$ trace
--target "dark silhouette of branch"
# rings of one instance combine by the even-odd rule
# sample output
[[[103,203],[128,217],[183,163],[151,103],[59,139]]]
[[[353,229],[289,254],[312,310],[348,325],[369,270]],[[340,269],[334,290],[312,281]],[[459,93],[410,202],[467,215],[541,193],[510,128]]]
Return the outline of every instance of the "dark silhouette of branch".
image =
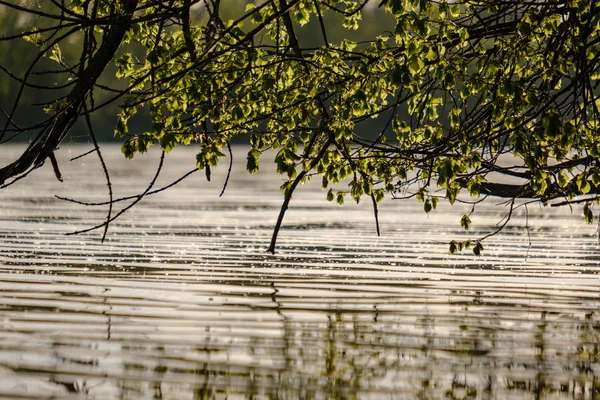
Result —
[[[116,214],[112,217],[107,219],[105,222],[89,228],[67,233],[66,235],[74,235],[89,232],[104,227],[106,231],[108,225],[126,212],[133,207],[143,199],[151,190],[159,176],[162,170],[165,154],[164,150],[161,153],[160,161],[153,178],[146,188],[141,194],[134,196],[134,201],[121,210]],[[114,204],[111,201],[110,204]]]
[[[377,202],[373,193],[372,194],[371,192],[370,197],[372,201],[374,215],[375,221],[376,226],[377,236],[381,236],[380,229],[378,214],[379,213],[378,206]]]
[[[62,174],[61,174],[58,163],[54,154],[54,152],[51,152],[49,156],[53,169],[53,170],[58,181],[63,182]]]
[[[0,169],[0,184],[4,184],[7,179],[23,173],[28,169],[39,167],[50,154],[55,150],[65,137],[77,119],[87,96],[106,67],[113,59],[124,37],[130,26],[130,22],[137,5],[138,0],[121,0],[123,14],[117,12],[114,17],[115,21],[105,34],[101,45],[89,62],[67,99],[65,109],[58,115],[52,128],[45,134],[40,134],[28,149],[14,162]]]
[[[90,138],[91,138],[105,177],[108,190],[109,198],[109,205],[107,213],[106,221],[104,227],[101,242],[105,242],[104,241],[108,232],[109,225],[112,218],[112,213],[114,201],[113,200],[113,192],[112,185],[109,172],[106,164],[103,157],[90,119],[89,112],[87,112],[87,107],[84,101],[85,115],[85,119],[89,134]]]
[[[229,154],[229,161],[230,159],[227,175],[221,192],[219,196],[220,198],[224,194],[227,187],[232,169],[233,163],[233,156],[230,143],[228,142],[227,141],[227,146]]]
[[[267,251],[274,255],[277,238],[280,228],[292,197],[292,195],[297,186],[305,176],[307,171],[304,167],[296,177],[286,192],[284,198],[277,221],[274,228],[270,244]],[[310,162],[308,170],[312,170],[323,157],[330,145],[333,144],[333,139],[329,137],[315,158]]]
[[[187,178],[191,175],[200,171],[196,168],[189,171],[185,174],[176,180],[167,185],[155,190],[152,190],[146,193],[145,196],[150,196],[162,192],[175,186]],[[102,206],[107,205],[111,203],[111,201],[97,202],[86,202],[77,200],[70,198],[55,195],[56,198],[65,201],[85,206]],[[112,200],[113,204],[129,200],[139,198],[139,193],[138,195],[126,196],[122,197]]]

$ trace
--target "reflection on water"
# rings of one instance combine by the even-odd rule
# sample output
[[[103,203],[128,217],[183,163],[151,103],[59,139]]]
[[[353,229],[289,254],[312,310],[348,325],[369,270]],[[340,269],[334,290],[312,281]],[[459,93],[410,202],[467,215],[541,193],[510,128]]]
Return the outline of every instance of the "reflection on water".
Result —
[[[146,200],[114,224],[104,245],[98,232],[74,237],[62,234],[91,226],[105,219],[106,208],[84,207],[58,200],[54,194],[90,201],[106,200],[105,184],[93,158],[82,159],[95,175],[90,179],[82,165],[65,162],[73,148],[62,150],[64,183],[53,182],[51,168],[43,168],[11,189],[0,191],[0,393],[5,398],[150,399],[508,399],[592,399],[600,397],[600,305],[599,254],[594,229],[566,210],[526,209],[516,216],[512,228],[488,243],[484,257],[467,255],[447,256],[447,242],[463,234],[457,228],[464,207],[444,208],[427,217],[414,202],[384,202],[381,211],[383,237],[376,238],[369,204],[339,208],[326,202],[317,185],[306,185],[294,198],[276,256],[265,253],[281,199],[278,178],[267,173],[250,176],[242,173],[246,159],[238,148],[232,181],[224,197],[218,198],[226,171],[216,171],[210,185],[199,173],[175,189]],[[130,195],[145,188],[158,155],[150,154],[132,165],[122,160],[115,146],[108,153],[118,195]],[[175,179],[193,164],[193,152],[184,150],[167,158],[163,185]],[[486,202],[472,227],[485,232],[501,218],[503,209]],[[16,149],[4,147],[0,159]]]

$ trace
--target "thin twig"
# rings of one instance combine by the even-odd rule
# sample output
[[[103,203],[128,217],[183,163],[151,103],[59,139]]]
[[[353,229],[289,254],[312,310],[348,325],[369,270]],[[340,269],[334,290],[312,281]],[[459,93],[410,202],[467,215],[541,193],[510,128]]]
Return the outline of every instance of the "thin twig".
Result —
[[[119,217],[134,206],[140,201],[144,198],[154,185],[162,169],[165,153],[166,152],[162,151],[160,161],[155,174],[152,180],[147,187],[144,192],[136,196],[135,200],[130,204],[126,207],[121,210],[116,214],[109,220],[101,224],[99,224],[93,227],[77,231],[66,233],[66,235],[74,235],[89,232],[100,228],[105,226]]]
[[[221,192],[219,196],[220,197],[222,197],[227,187],[232,169],[233,161],[233,157],[231,147],[229,142],[227,142],[228,152],[229,150],[230,161],[227,175]]]
[[[377,202],[373,194],[372,192],[370,196],[372,200],[374,214],[376,226],[377,236],[381,236],[380,232],[380,228],[378,216],[378,207]]]
[[[111,222],[113,206],[113,192],[110,177],[107,166],[104,160],[99,147],[91,122],[87,108],[87,106],[84,101],[85,118],[86,124],[88,128],[88,132],[93,144],[103,170],[105,177],[109,195],[109,206],[101,242],[104,242],[107,234],[110,222]]]
[[[148,196],[156,194],[166,190],[176,185],[191,175],[199,171],[197,168],[195,168],[185,174],[181,177],[169,184],[159,189],[149,192],[144,196]],[[104,202],[87,202],[79,201],[74,199],[58,196],[54,196],[58,199],[69,202],[86,206],[100,206],[107,205],[111,202],[106,201]],[[134,195],[132,196],[128,196],[115,199],[111,203],[116,203],[133,199],[138,197],[138,195]]]
[[[501,221],[505,221],[500,224],[496,230],[478,239],[478,242],[480,242],[499,233],[499,232],[503,230],[510,220],[511,219],[514,208],[515,199],[513,198],[510,202],[510,209],[508,213]]]
[[[91,154],[97,150],[94,148],[84,153],[70,159],[70,161],[74,161],[84,157],[90,154]]]

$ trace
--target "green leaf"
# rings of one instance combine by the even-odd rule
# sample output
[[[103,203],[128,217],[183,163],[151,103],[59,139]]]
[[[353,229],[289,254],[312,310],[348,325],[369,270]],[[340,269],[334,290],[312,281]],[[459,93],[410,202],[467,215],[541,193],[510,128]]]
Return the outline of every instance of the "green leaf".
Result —
[[[170,134],[165,134],[167,135],[162,136],[159,141],[162,150],[163,150],[168,153],[169,152],[175,147],[177,143],[177,139],[174,135]]]
[[[564,170],[561,170],[558,175],[558,178],[559,186],[563,188],[567,186],[569,182],[569,178],[567,174],[566,174]]]
[[[247,165],[246,167],[248,172],[252,174],[257,172],[259,171],[259,167],[258,160],[260,156],[260,152],[257,150],[251,150],[248,152],[247,159]]]
[[[60,48],[58,44],[55,44],[52,48],[49,58],[50,59],[60,64],[62,64],[62,53]]]
[[[426,199],[424,203],[424,210],[427,214],[428,213],[432,210],[432,203],[430,199]]]
[[[449,247],[449,254],[451,254],[451,255],[457,252],[458,249],[457,242],[453,240],[453,241],[450,242]]]
[[[437,196],[432,196],[430,199],[432,204],[432,208],[435,209],[436,209],[439,199]]]
[[[591,209],[591,203],[587,202],[586,202],[583,208],[584,217],[585,221],[589,224],[593,223],[594,219],[593,213]]]
[[[205,153],[201,152],[196,154],[196,165],[199,170],[200,170],[204,169],[207,164],[206,160]]]
[[[468,215],[463,215],[461,219],[461,226],[463,229],[468,231],[469,230],[469,226],[471,223],[471,221]]]
[[[446,197],[450,204],[454,204],[455,200],[458,193],[458,189],[449,187],[446,191]]]
[[[480,242],[477,242],[476,246],[473,248],[473,252],[476,256],[480,256],[484,248]]]
[[[424,62],[423,61],[419,56],[414,56],[410,61],[408,65],[408,69],[411,74],[413,76],[418,74],[424,66]]]
[[[469,181],[467,184],[467,188],[469,192],[470,196],[476,197],[480,196],[481,184],[480,182],[474,181]]]
[[[585,174],[579,174],[576,181],[577,182],[577,186],[581,194],[586,194],[591,191],[591,186]]]
[[[327,201],[331,202],[332,201],[334,200],[334,196],[335,197],[332,189],[329,189],[327,193],[327,198],[326,196]]]

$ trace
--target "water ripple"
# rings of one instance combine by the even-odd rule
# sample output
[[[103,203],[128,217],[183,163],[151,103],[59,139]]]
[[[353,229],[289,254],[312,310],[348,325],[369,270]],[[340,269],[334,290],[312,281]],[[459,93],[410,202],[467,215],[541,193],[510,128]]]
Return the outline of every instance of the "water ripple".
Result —
[[[100,168],[92,167],[92,172],[74,163],[64,163],[65,184],[52,181],[52,171],[45,167],[0,195],[0,394],[5,398],[123,399],[260,398],[297,399],[387,398],[456,399],[563,398],[590,399],[600,397],[600,253],[594,229],[568,210],[518,209],[508,230],[486,243],[485,256],[447,255],[447,241],[466,235],[456,227],[468,206],[444,206],[427,217],[416,202],[385,201],[380,209],[383,237],[376,237],[369,204],[337,206],[325,202],[318,185],[307,184],[295,196],[279,240],[279,252],[274,256],[265,253],[281,199],[278,178],[266,173],[251,176],[240,173],[244,166],[243,149],[235,149],[234,178],[223,198],[218,198],[225,171],[217,169],[210,184],[195,177],[167,192],[148,199],[112,225],[106,241],[101,244],[99,232],[76,236],[63,234],[95,225],[105,218],[106,209],[85,207],[58,200],[54,194],[90,201],[102,201],[106,195]],[[122,160],[115,146],[104,151],[118,178],[114,189],[123,196],[142,190],[152,171],[153,153],[131,164]],[[486,201],[473,217],[474,234],[491,230],[502,217],[503,210]],[[173,181],[193,163],[193,150],[182,150],[179,157],[168,155],[165,182]]]

